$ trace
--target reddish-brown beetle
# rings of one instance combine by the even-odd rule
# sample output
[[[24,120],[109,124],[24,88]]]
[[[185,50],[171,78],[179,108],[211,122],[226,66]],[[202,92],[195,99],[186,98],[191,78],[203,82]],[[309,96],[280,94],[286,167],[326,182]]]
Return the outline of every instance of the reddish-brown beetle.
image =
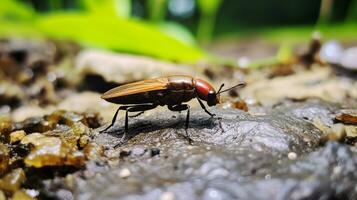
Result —
[[[104,132],[114,125],[119,110],[126,110],[125,121],[125,131],[123,137],[124,138],[128,130],[128,112],[140,112],[132,117],[134,117],[139,115],[148,110],[153,109],[160,105],[161,106],[167,105],[169,110],[174,111],[180,111],[187,110],[186,123],[186,131],[189,123],[189,105],[183,103],[189,101],[195,97],[204,111],[212,117],[215,115],[208,111],[202,101],[202,100],[207,102],[208,106],[213,106],[220,103],[220,93],[225,92],[239,86],[245,85],[245,83],[240,83],[228,89],[221,91],[224,85],[223,83],[217,93],[209,83],[201,79],[196,79],[190,76],[180,75],[174,75],[176,76],[171,76],[145,80],[123,85],[112,89],[104,93],[101,97],[105,100],[117,104],[125,104],[124,106],[120,106],[113,117],[112,122],[107,128],[100,132]]]

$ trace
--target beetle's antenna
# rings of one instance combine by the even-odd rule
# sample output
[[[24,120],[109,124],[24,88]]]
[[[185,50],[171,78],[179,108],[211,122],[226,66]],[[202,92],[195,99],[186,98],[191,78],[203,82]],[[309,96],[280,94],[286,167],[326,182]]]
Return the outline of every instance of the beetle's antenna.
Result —
[[[220,93],[221,89],[223,88],[225,84],[224,83],[222,84],[221,85],[217,93]]]
[[[247,84],[243,82],[241,83],[240,83],[230,88],[226,89],[222,91],[221,90],[224,84],[222,84],[220,89],[219,89],[218,93],[222,93],[233,89],[237,87],[245,86]]]

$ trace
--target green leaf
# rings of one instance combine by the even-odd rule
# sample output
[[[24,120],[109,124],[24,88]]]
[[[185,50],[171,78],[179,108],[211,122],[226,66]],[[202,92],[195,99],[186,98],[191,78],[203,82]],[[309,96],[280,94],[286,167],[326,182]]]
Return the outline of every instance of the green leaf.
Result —
[[[127,18],[130,17],[131,5],[131,0],[99,0],[101,1],[95,0],[81,0],[82,5],[83,5],[88,12],[95,15],[108,16],[118,16],[123,18]]]
[[[77,13],[58,13],[60,12],[39,18],[35,25],[44,35],[59,39],[73,40],[83,44],[92,46],[112,49],[114,50],[148,55],[164,59],[185,62],[195,62],[205,57],[205,55],[199,48],[185,44],[176,39],[169,36],[163,33],[153,26],[151,26],[140,21],[119,19],[114,19],[111,17]]]
[[[33,9],[25,4],[19,2],[15,0],[1,0],[0,5],[0,19],[13,20],[26,20],[30,19],[35,16]]]
[[[194,37],[190,31],[183,26],[177,23],[173,22],[161,22],[163,23],[159,23],[155,24],[160,30],[161,31],[184,43],[188,45],[197,45],[196,41]]]

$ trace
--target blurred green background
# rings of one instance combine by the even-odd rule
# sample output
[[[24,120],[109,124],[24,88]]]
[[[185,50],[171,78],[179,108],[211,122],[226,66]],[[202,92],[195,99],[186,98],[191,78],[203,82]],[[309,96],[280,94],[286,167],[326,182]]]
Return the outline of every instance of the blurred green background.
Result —
[[[162,59],[186,63],[196,63],[197,61],[215,58],[207,52],[204,47],[211,45],[215,41],[227,38],[242,40],[253,35],[263,40],[276,42],[282,45],[291,44],[309,40],[312,32],[318,30],[326,38],[333,38],[341,40],[355,41],[357,37],[357,0],[248,0],[111,0],[0,0],[0,37],[4,38],[15,37],[22,37],[36,39],[52,39],[72,41],[77,42],[85,46],[104,48],[117,51],[151,56]]]

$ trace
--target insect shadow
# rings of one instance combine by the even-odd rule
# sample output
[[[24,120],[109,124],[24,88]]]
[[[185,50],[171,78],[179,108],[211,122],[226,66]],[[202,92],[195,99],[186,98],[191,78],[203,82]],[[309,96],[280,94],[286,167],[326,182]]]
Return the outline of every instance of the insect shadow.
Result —
[[[180,115],[178,116],[174,114],[171,118],[165,115],[160,117],[160,116],[153,118],[143,118],[133,119],[129,120],[129,128],[128,132],[125,136],[123,143],[140,134],[144,134],[167,129],[175,129],[175,133],[176,133],[186,139],[185,121],[185,117]],[[208,118],[206,115],[194,116],[196,115],[191,115],[189,127],[187,131],[189,138],[198,132],[201,132],[196,130],[208,129],[212,129],[217,126],[219,126],[217,121],[221,118],[215,117]],[[117,121],[115,126],[108,130],[107,133],[121,139],[125,131],[124,124],[124,119],[121,119]]]

